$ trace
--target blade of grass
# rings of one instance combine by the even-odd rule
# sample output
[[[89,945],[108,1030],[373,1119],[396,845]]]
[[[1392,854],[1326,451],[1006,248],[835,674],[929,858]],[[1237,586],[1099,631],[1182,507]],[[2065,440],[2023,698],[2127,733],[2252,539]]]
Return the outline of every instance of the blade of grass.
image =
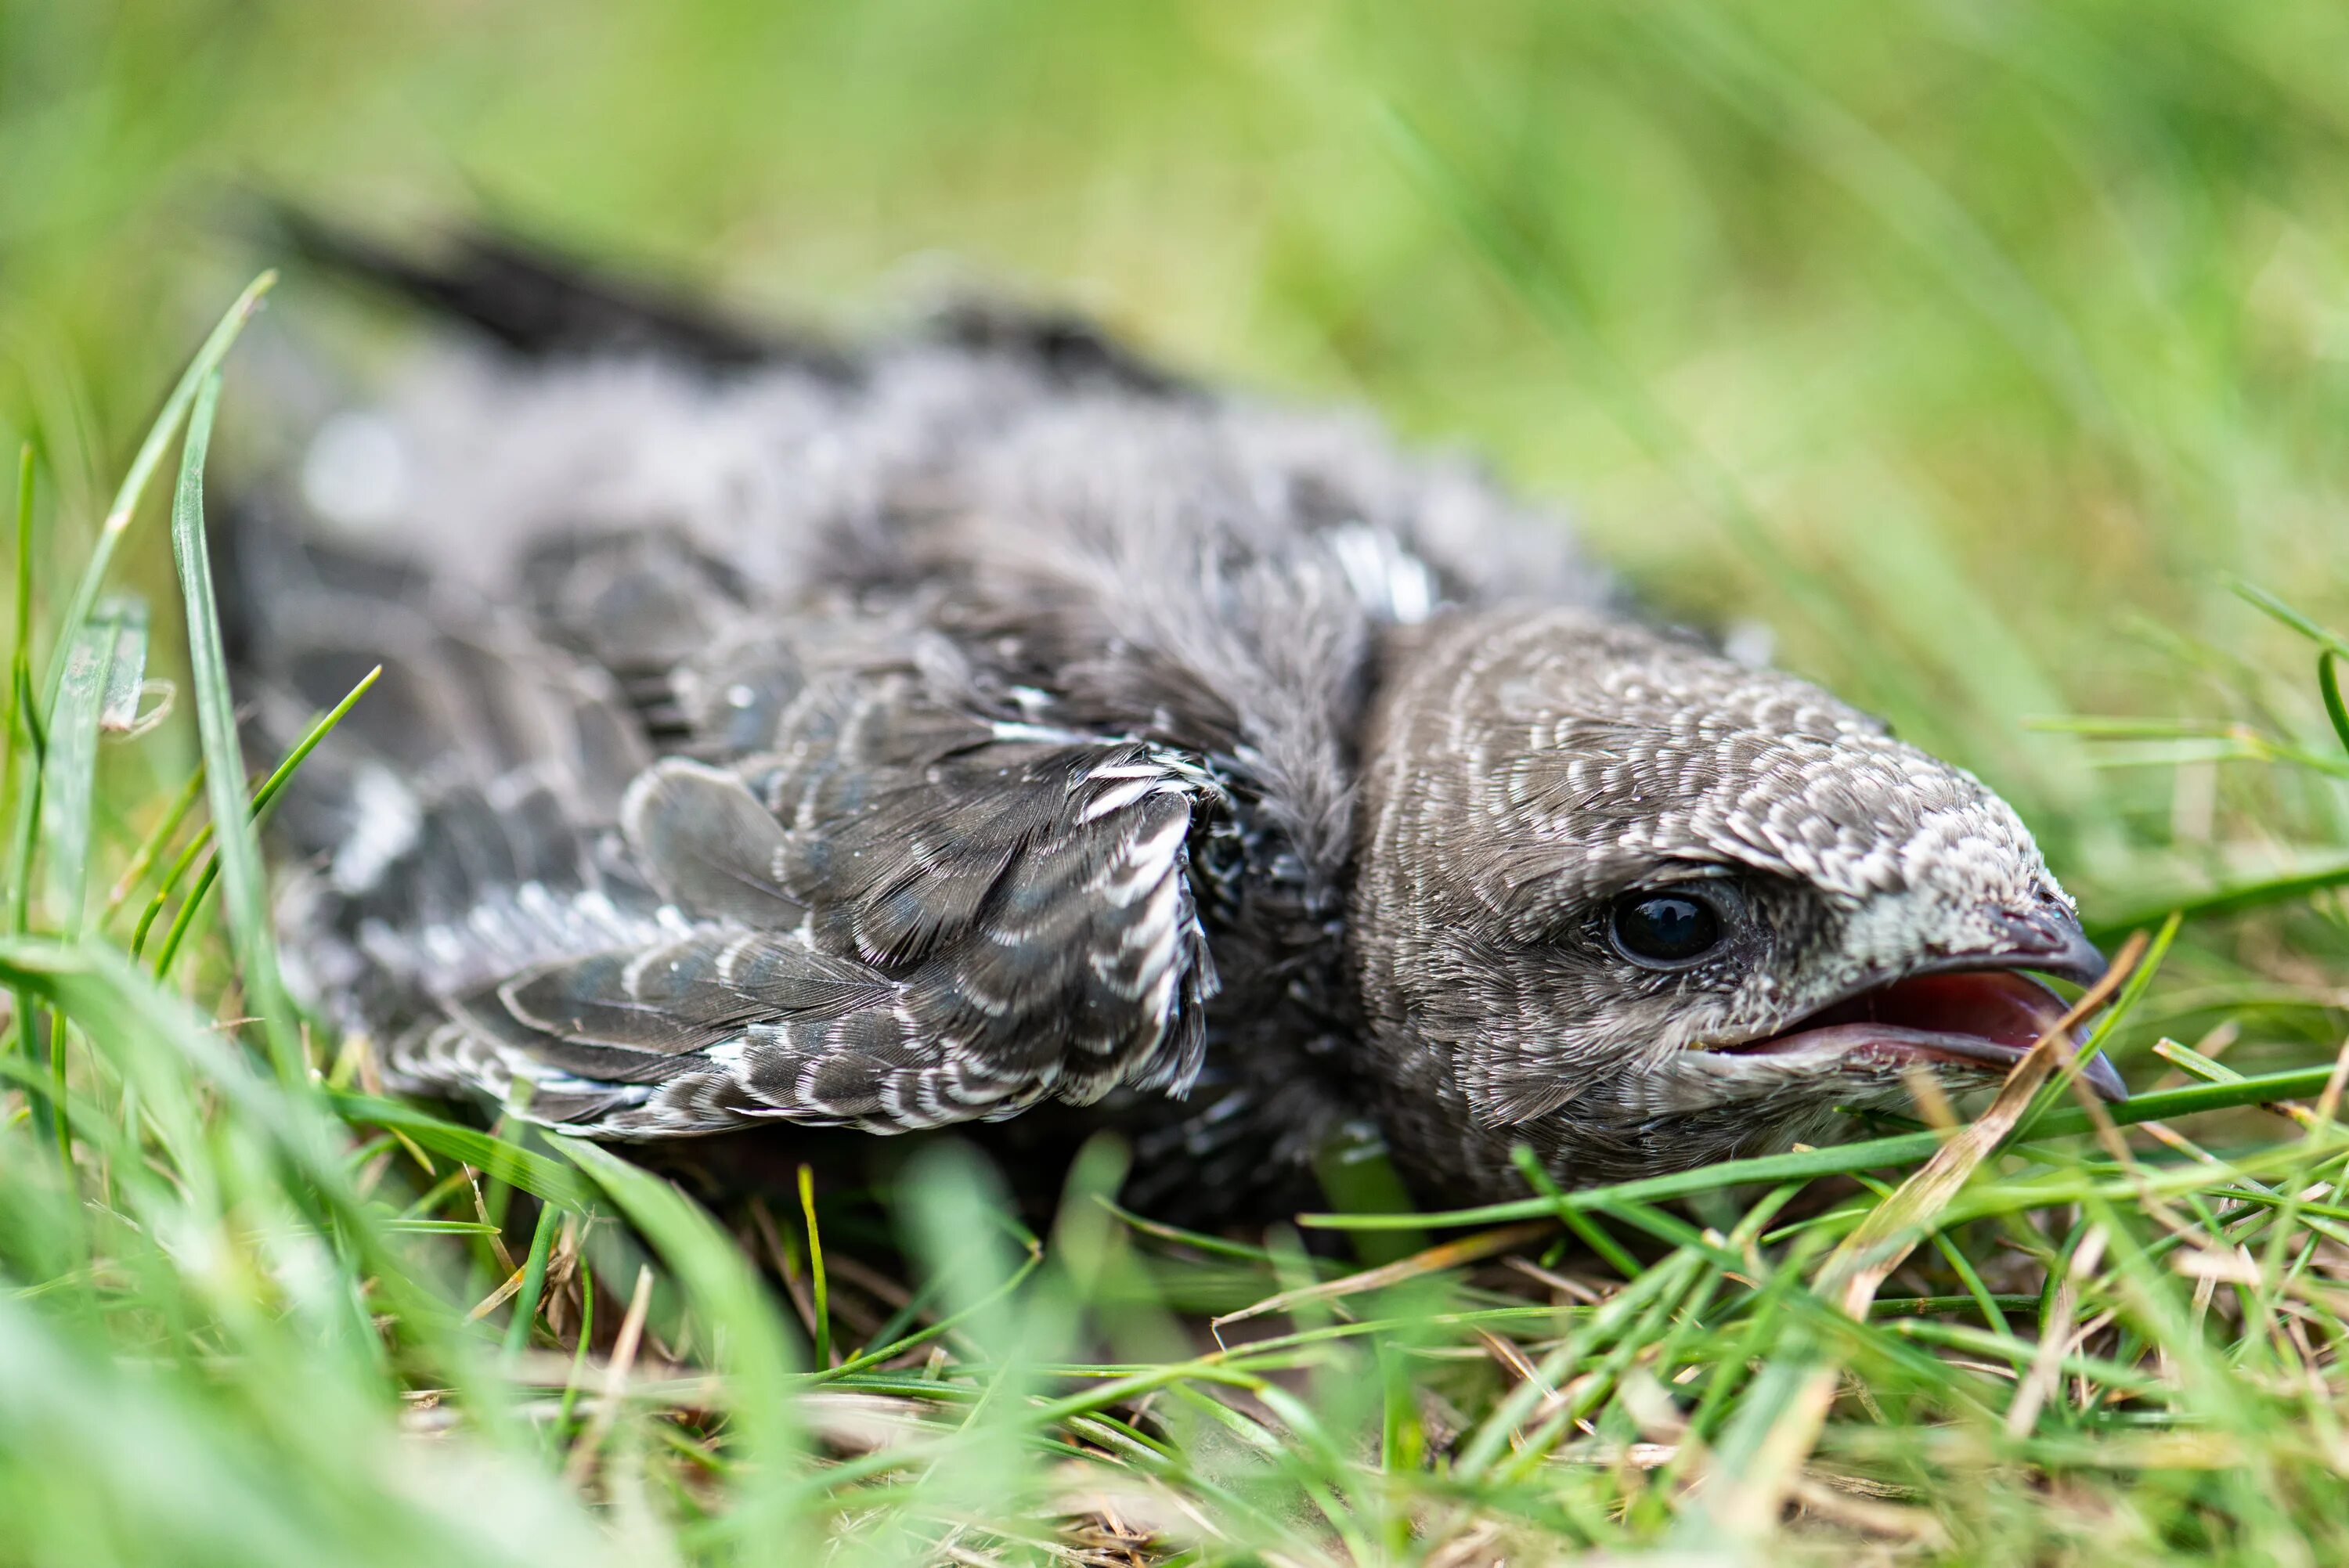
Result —
[[[118,628],[116,645],[109,668],[98,713],[102,734],[129,738],[152,726],[154,717],[141,718],[140,699],[147,689],[145,676],[150,644],[149,613],[144,600],[125,595],[113,602],[119,607],[113,618]],[[101,616],[108,606],[100,605]]]
[[[381,675],[381,665],[374,666],[334,707],[317,720],[253,794],[246,819],[257,828],[272,803],[311,752],[328,736]],[[195,885],[181,904],[157,954],[154,968],[159,976],[168,975],[189,929],[218,876],[221,861],[217,852],[204,864]],[[140,930],[134,934],[132,951],[135,956],[149,923],[143,919]],[[169,892],[169,884],[156,895],[159,903]]]
[[[89,559],[57,628],[57,646],[69,648],[95,606],[116,552],[149,483],[204,384],[221,364],[276,278],[266,271],[252,282],[211,332],[157,415],[114,496]],[[17,873],[16,895],[10,903],[9,935],[28,931],[28,885],[39,812],[38,772],[18,796],[8,863]],[[53,717],[66,670],[61,658],[51,671],[46,698],[36,707],[30,702],[29,626],[20,614],[12,657],[12,701],[21,720],[46,734]],[[20,503],[26,507],[19,526],[16,595],[29,614],[30,447],[20,466]],[[30,1014],[18,1007],[18,1041],[26,1040]]]
[[[135,635],[143,665],[145,612],[129,601],[111,601],[81,627],[65,654],[56,720],[50,729],[44,760],[42,834],[51,901],[61,934],[78,936],[83,923],[99,734],[113,666],[127,635]]]
[[[181,424],[200,399],[200,390],[212,377],[277,277],[271,270],[261,273],[247,286],[206,338],[158,414],[115,495],[88,562],[60,621],[57,633],[62,646],[69,643],[95,605],[115,553],[132,520],[139,502]],[[54,708],[60,670],[52,673],[44,712]]]
[[[27,441],[20,450],[14,547],[13,598],[5,735],[0,738],[0,748],[5,748],[5,769],[0,772],[0,794],[15,804],[16,829],[6,866],[13,874],[7,898],[6,932],[14,935],[28,930],[34,838],[38,816],[39,748],[28,732],[33,717],[30,692],[32,548],[35,467],[33,446]],[[33,1030],[31,998],[20,992],[13,999],[10,1048],[29,1053]]]
[[[417,1356],[458,1390],[485,1430],[499,1430],[511,1419],[502,1384],[461,1326],[461,1308],[391,1240],[383,1207],[361,1198],[345,1158],[347,1139],[307,1085],[288,1086],[108,946],[23,937],[0,940],[0,982],[28,989],[72,1019],[94,1053],[141,1091],[141,1126],[154,1140],[144,1158],[117,1161],[118,1177],[168,1195],[172,1213],[151,1217],[169,1232],[191,1222],[175,1216],[192,1205],[201,1226],[233,1238],[254,1228],[239,1213],[269,1214],[272,1233],[299,1229],[300,1270],[266,1312],[294,1306],[310,1354],[342,1354],[379,1393],[389,1395],[388,1346],[378,1322],[396,1321]],[[122,1136],[94,1118],[108,1138]]]
[[[797,1175],[797,1189],[807,1234],[813,1310],[813,1364],[818,1372],[831,1368],[832,1363],[828,1281],[814,1199],[812,1170],[808,1164],[800,1165]]]
[[[309,1083],[309,1065],[279,979],[269,926],[259,851],[241,788],[243,772],[236,721],[210,567],[203,504],[203,471],[222,386],[217,366],[204,374],[189,417],[171,531],[186,609],[191,682],[215,837],[215,858],[222,873],[232,948],[239,961],[248,1012],[258,1017],[280,1080],[289,1087]]]
[[[2105,1041],[2139,1003],[2161,967],[2184,919],[2174,913],[2148,940],[2142,932],[2133,935],[2112,967],[2089,993],[2114,997],[2113,1006],[2097,1021],[2086,1044],[2075,1052],[2067,1037],[2058,1045],[2062,1059],[2057,1081],[2047,1084],[2033,1109],[2023,1117],[2012,1136],[2016,1140],[2029,1139],[2064,1094],[2074,1089],[2085,1063],[2102,1052]]]
[[[1016,1295],[1020,1286],[1043,1264],[1041,1253],[1030,1253],[992,1292],[936,1317],[931,1323],[910,1333],[904,1330],[914,1317],[905,1314],[905,1322],[885,1325],[870,1347],[842,1361],[837,1367],[810,1374],[810,1382],[845,1380],[854,1373],[897,1357],[920,1345],[952,1334],[960,1326],[992,1311],[1000,1301]],[[942,1293],[934,1282],[912,1298],[914,1305]]]
[[[6,701],[6,732],[0,744],[5,744],[7,769],[0,781],[14,787],[21,725],[29,718],[33,555],[32,549],[35,479],[34,448],[27,441],[20,451],[14,543],[11,636]]]
[[[2306,899],[2313,894],[2349,884],[2349,861],[2296,872],[2163,897],[2119,914],[2096,920],[2088,926],[2091,936],[2101,943],[2137,929],[2157,926],[2173,913],[2189,921],[2243,913],[2275,904]]]
[[[78,935],[83,923],[100,728],[113,665],[127,631],[136,625],[143,660],[144,613],[119,600],[105,605],[79,629],[63,656],[58,698],[41,766],[42,831],[52,907],[61,932],[68,937]],[[71,1130],[65,1109],[70,1034],[62,1018],[53,1014],[49,1025],[50,1086],[48,1093],[52,1134],[69,1179],[72,1169]]]
[[[1637,1277],[1642,1270],[1639,1261],[1582,1210],[1563,1200],[1563,1191],[1528,1145],[1519,1144],[1511,1149],[1512,1160],[1528,1186],[1555,1210],[1557,1219],[1625,1281]]]
[[[1296,1218],[1302,1227],[1336,1230],[1487,1225],[1538,1217],[1562,1204],[1578,1211],[1604,1212],[1619,1201],[1660,1202],[1752,1183],[1807,1180],[1910,1163],[1928,1158],[1942,1144],[1941,1135],[1929,1130],[1778,1155],[1754,1157],[1651,1178],[1563,1192],[1557,1200],[1533,1198],[1433,1213],[1376,1214],[1307,1213]],[[2138,1096],[2108,1109],[2108,1116],[2121,1127],[2321,1094],[2332,1072],[2328,1066],[2282,1070],[2227,1083],[2197,1085]],[[2091,1130],[2090,1119],[2075,1107],[2050,1110],[2033,1129],[2033,1137],[2044,1140]]]
[[[1836,1250],[1821,1272],[1819,1287],[1853,1316],[1862,1318],[1878,1288],[1922,1236],[1926,1223],[1947,1206],[1980,1166],[2019,1128],[2050,1077],[2071,1065],[2070,1030],[2092,1015],[2133,978],[2149,946],[2141,935],[2114,959],[2113,965],[2019,1061],[1988,1110],[1950,1139]]]
[[[2271,592],[2241,579],[2230,579],[2228,585],[2240,598],[2273,619],[2325,649],[2343,655],[2349,655],[2349,640],[2330,631]]]
[[[404,1135],[419,1146],[476,1169],[568,1212],[585,1212],[592,1201],[594,1189],[562,1163],[512,1142],[442,1119],[403,1102],[331,1089],[324,1095],[328,1105],[346,1123],[379,1128]]]
[[[153,863],[178,831],[203,791],[202,762],[191,770],[189,779],[157,821],[117,882],[97,924],[102,927],[109,923],[153,867]]]
[[[2335,735],[2345,749],[2349,749],[2349,707],[2345,707],[2340,686],[2337,667],[2340,655],[2333,648],[2326,647],[2320,652],[2317,662],[2318,685],[2325,710]]]
[[[1433,1272],[1454,1268],[1482,1260],[1552,1233],[1552,1226],[1537,1221],[1433,1246],[1405,1258],[1335,1279],[1324,1280],[1283,1291],[1240,1309],[1211,1319],[1209,1328],[1216,1332],[1226,1326],[1272,1313],[1286,1312],[1307,1302],[1330,1301],[1367,1291],[1378,1290]]]
[[[143,955],[151,929],[169,906],[172,894],[196,867],[211,845],[213,825],[207,820],[190,839],[161,880],[133,928],[127,950],[134,959]],[[200,761],[190,786],[200,792],[206,788],[202,765]]]

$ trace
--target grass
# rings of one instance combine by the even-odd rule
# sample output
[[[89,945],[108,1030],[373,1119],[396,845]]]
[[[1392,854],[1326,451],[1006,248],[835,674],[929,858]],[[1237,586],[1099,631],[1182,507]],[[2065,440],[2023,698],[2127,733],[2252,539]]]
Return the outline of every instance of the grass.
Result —
[[[2337,8],[2073,0],[2040,7],[1647,3],[1134,7],[428,3],[358,14],[173,0],[0,5],[0,434],[26,449],[14,513],[0,855],[0,1563],[1544,1562],[1588,1549],[1764,1562],[2333,1563],[2349,1558],[2348,1136],[2341,1112],[2349,840],[2349,582],[2338,569],[2349,409],[2349,230]],[[1838,1146],[1444,1215],[1309,1214],[1256,1235],[1189,1236],[1118,1209],[1123,1151],[1088,1149],[1050,1226],[1024,1232],[971,1155],[931,1149],[884,1220],[854,1193],[714,1211],[619,1157],[389,1101],[278,990],[254,826],[309,743],[261,779],[237,758],[201,528],[208,445],[268,461],[238,389],[288,372],[248,331],[264,263],[221,230],[226,182],[252,178],[326,205],[398,215],[489,206],[530,227],[843,324],[884,312],[900,258],[938,249],[1098,312],[1174,358],[1281,390],[1371,400],[1420,438],[1472,441],[1532,490],[1574,499],[1590,543],[1671,614],[1765,623],[1781,655],[1987,775],[2023,809],[2102,934],[2151,940],[2096,1037],[2141,1092],[2122,1108],[2019,1088],[1969,1134],[1879,1125]],[[296,277],[271,298],[329,335]],[[382,346],[360,330],[330,341],[359,366]]]

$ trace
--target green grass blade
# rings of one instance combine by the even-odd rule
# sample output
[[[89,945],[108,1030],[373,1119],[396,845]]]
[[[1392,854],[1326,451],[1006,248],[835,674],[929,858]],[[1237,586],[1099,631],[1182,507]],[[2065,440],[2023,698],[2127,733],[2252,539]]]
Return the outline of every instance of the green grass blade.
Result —
[[[2344,750],[2349,750],[2349,707],[2345,707],[2340,686],[2337,667],[2340,655],[2334,648],[2327,647],[2320,652],[2317,663],[2318,685],[2327,717]]]
[[[336,706],[316,722],[254,792],[246,817],[256,829],[275,799],[305,758],[331,733],[381,675],[381,665],[373,667]],[[221,868],[217,852],[204,865],[197,882],[180,908],[154,962],[157,975],[168,975],[191,923],[203,906]],[[134,956],[140,952],[147,931],[181,871],[176,866],[132,936],[131,951]],[[182,858],[183,864],[201,848],[205,835],[200,835]]]
[[[147,487],[183,421],[200,400],[200,389],[211,379],[276,280],[274,272],[264,272],[250,284],[212,329],[167,399],[142,442],[103,520],[93,552],[59,622],[57,632],[61,645],[68,645],[97,602],[117,552]],[[53,710],[61,669],[52,673],[44,712]]]
[[[186,610],[192,687],[232,945],[240,963],[248,1011],[258,1017],[281,1080],[289,1085],[308,1082],[309,1067],[280,982],[269,926],[259,848],[240,787],[243,772],[239,738],[210,567],[203,507],[203,470],[222,385],[220,371],[208,370],[198,389],[189,419],[173,511],[172,540]]]
[[[6,727],[0,743],[5,749],[5,771],[0,773],[0,791],[13,798],[21,738],[26,738],[20,727],[29,717],[31,642],[35,476],[34,449],[28,441],[20,451],[13,548],[11,638],[5,699]]]
[[[78,934],[82,923],[89,867],[98,743],[115,665],[126,642],[136,641],[138,662],[143,665],[146,616],[144,607],[125,600],[107,603],[81,627],[65,652],[57,707],[44,760],[42,833],[51,908],[60,931],[67,936]]]
[[[1297,1216],[1299,1225],[1332,1230],[1392,1230],[1417,1225],[1480,1226],[1541,1217],[1563,1206],[1584,1212],[1604,1212],[1618,1202],[1654,1202],[1719,1191],[1746,1183],[1795,1181],[1909,1164],[1931,1156],[1943,1140],[1930,1131],[1897,1135],[1809,1150],[1731,1161],[1682,1172],[1562,1192],[1556,1198],[1536,1198],[1430,1213],[1350,1214],[1310,1213]],[[2106,1110],[2111,1120],[2121,1127],[2322,1094],[2333,1069],[2328,1066],[2276,1071],[2228,1083],[2206,1084],[2136,1096]],[[2044,1113],[2031,1133],[2038,1140],[2076,1135],[2092,1130],[2085,1111],[2064,1106]]]
[[[2089,925],[2091,936],[2104,943],[2136,930],[2158,927],[2173,913],[2188,921],[2229,916],[2279,904],[2302,901],[2332,889],[2349,885],[2349,860],[2272,876],[2249,880],[2147,901],[2117,915],[2096,920]]]
[[[2229,584],[2237,595],[2274,620],[2317,645],[2336,654],[2349,655],[2349,641],[2327,629],[2275,594],[2245,581],[2234,580]]]
[[[200,761],[158,820],[110,891],[106,907],[98,923],[106,925],[138,890],[165,848],[176,835],[203,791],[202,768]]]
[[[125,601],[113,601],[80,627],[64,654],[58,697],[43,758],[40,795],[44,862],[50,886],[49,907],[60,931],[68,937],[78,935],[83,923],[88,877],[98,744],[108,696],[113,687],[112,670],[123,643],[135,640],[137,662],[144,665],[145,608]],[[53,1016],[50,1026],[50,1109],[58,1151],[71,1168],[70,1129],[66,1109],[69,1031]]]
[[[255,277],[213,328],[164,403],[113,498],[89,560],[56,628],[58,647],[71,648],[96,604],[118,550],[150,480],[197,398],[197,392],[223,359],[276,278],[273,272]],[[65,673],[65,660],[57,659],[47,684],[47,696],[36,706],[29,702],[29,627],[31,463],[29,447],[22,461],[16,593],[21,609],[12,653],[12,702],[21,722],[47,731],[53,719]],[[8,862],[17,872],[7,928],[10,934],[27,931],[30,870],[38,822],[40,789],[37,772],[19,795]],[[19,1008],[18,1038],[25,1038],[24,1009]]]
[[[803,1163],[798,1170],[797,1190],[807,1235],[813,1324],[813,1366],[819,1373],[830,1369],[833,1364],[829,1284],[814,1195],[812,1169]]]
[[[9,874],[5,929],[11,935],[28,930],[40,785],[39,748],[29,733],[34,718],[30,676],[35,474],[33,448],[29,442],[21,449],[14,543],[13,603],[6,702],[7,728],[0,739],[0,756],[5,756],[5,771],[0,771],[0,797],[14,805],[14,828],[5,867]],[[33,1030],[31,997],[20,992],[13,999],[9,1049],[29,1051]]]
[[[347,1122],[399,1132],[422,1148],[478,1169],[486,1176],[506,1182],[550,1204],[572,1212],[584,1212],[593,1200],[594,1189],[564,1164],[503,1139],[447,1120],[405,1102],[342,1091],[328,1091],[325,1097],[331,1109]]]
[[[525,1263],[523,1282],[514,1298],[503,1346],[504,1355],[511,1360],[529,1346],[532,1327],[541,1304],[554,1237],[561,1228],[564,1211],[552,1202],[543,1203]]]

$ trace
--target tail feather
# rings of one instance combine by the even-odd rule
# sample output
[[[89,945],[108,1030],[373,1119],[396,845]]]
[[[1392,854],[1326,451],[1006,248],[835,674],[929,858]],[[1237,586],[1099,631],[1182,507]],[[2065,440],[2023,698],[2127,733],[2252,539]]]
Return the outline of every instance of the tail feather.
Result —
[[[843,379],[853,378],[853,363],[836,350],[809,337],[784,336],[706,308],[660,287],[584,271],[547,251],[473,231],[449,240],[438,260],[426,260],[287,204],[271,203],[265,209],[272,233],[312,264],[398,294],[445,315],[463,321],[510,349],[531,356],[552,356],[594,353],[646,353],[719,369],[745,368],[783,361]]]
[[[662,284],[582,267],[554,252],[503,235],[469,229],[444,239],[436,257],[400,248],[287,203],[264,201],[264,225],[272,237],[319,269],[348,277],[468,325],[509,349],[535,357],[646,355],[715,370],[745,370],[783,365],[844,385],[861,379],[858,359],[811,332],[776,330],[715,309]],[[930,316],[930,336],[978,353],[1018,356],[1059,383],[1112,385],[1127,392],[1173,397],[1197,396],[1195,385],[1106,335],[1088,319],[1065,310],[1023,304],[991,294],[967,292],[948,295]]]

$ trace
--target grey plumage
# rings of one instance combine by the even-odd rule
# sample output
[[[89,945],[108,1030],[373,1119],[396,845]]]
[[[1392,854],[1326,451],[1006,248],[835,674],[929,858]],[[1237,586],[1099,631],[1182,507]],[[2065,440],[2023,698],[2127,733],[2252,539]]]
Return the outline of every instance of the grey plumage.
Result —
[[[245,540],[248,690],[280,733],[381,658],[387,677],[308,769],[284,815],[283,924],[310,988],[346,1027],[369,1033],[395,1088],[492,1098],[566,1131],[638,1140],[792,1122],[896,1131],[1001,1119],[1054,1101],[1129,1129],[1156,1184],[1222,1209],[1266,1201],[1338,1138],[1383,1138],[1429,1195],[1468,1199],[1516,1190],[1510,1148],[1527,1142],[1569,1183],[1668,1169],[1825,1135],[1835,1106],[1899,1104],[1907,1069],[1981,1083],[2054,1005],[2006,978],[1929,985],[1909,977],[1950,969],[2081,971],[2094,957],[2024,828],[1992,793],[1816,689],[1626,617],[1557,520],[1526,511],[1463,465],[1405,458],[1363,420],[1298,413],[1192,388],[1064,323],[973,312],[854,356],[696,325],[580,339],[555,269],[467,279],[404,263],[393,281],[488,323],[507,350],[443,341],[377,409],[322,434],[301,485],[258,486]],[[1720,937],[1694,961],[1654,965],[1624,945],[1625,899],[1661,889]],[[593,290],[590,328],[630,297]]]

